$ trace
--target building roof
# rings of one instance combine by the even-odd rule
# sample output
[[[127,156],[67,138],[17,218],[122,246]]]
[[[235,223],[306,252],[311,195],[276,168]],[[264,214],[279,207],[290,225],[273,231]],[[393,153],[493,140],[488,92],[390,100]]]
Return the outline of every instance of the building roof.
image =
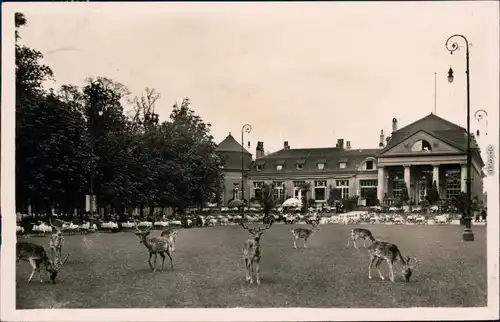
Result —
[[[422,130],[425,131],[439,139],[465,152],[467,145],[467,131],[462,127],[461,127],[432,113],[406,126],[393,132],[389,141],[385,148],[381,152],[381,154],[399,144],[411,136]]]
[[[236,141],[236,139],[229,132],[229,134],[217,147],[215,151],[216,152],[237,152],[241,153],[242,151],[242,145]],[[252,154],[247,151],[247,150],[243,148],[243,153],[250,155]]]
[[[306,148],[302,149],[283,149],[258,159],[253,164],[252,169],[252,174],[283,174],[292,173],[296,174],[309,173],[333,172],[344,173],[352,173],[366,158],[371,157],[376,158],[381,149],[353,149],[349,150],[338,148]],[[318,169],[317,163],[324,163],[324,170]],[[338,164],[345,161],[346,165],[342,170]],[[282,169],[278,171],[276,168],[277,165],[282,165]],[[302,164],[302,169],[298,170],[297,167],[298,164]],[[257,166],[261,166],[261,170],[256,169]]]

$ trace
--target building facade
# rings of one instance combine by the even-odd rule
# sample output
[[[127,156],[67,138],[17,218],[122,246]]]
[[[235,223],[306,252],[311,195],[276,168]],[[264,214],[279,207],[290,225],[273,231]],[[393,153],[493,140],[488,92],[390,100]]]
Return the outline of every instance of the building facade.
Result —
[[[399,198],[406,184],[411,204],[417,205],[424,201],[435,181],[441,199],[450,199],[466,189],[466,158],[467,134],[465,129],[433,114],[429,115],[399,129],[396,118],[392,119],[392,134],[386,138],[382,129],[380,137],[379,147],[375,149],[353,149],[349,142],[339,138],[335,147],[321,148],[291,149],[288,142],[284,142],[283,149],[265,156],[263,142],[257,142],[255,160],[245,148],[242,155],[242,146],[230,135],[220,144],[217,152],[225,161],[225,170],[224,196],[221,201],[222,205],[227,205],[232,199],[241,199],[241,159],[243,154],[244,162],[244,197],[247,201],[257,197],[263,184],[274,184],[274,193],[276,198],[301,197],[304,192],[302,188],[304,183],[308,183],[310,187],[306,193],[318,203],[326,203],[332,189],[338,189],[335,193],[345,199],[356,196],[360,205],[365,205],[369,194],[375,194],[380,201],[390,202]],[[472,196],[483,200],[483,161],[474,138],[472,145]]]

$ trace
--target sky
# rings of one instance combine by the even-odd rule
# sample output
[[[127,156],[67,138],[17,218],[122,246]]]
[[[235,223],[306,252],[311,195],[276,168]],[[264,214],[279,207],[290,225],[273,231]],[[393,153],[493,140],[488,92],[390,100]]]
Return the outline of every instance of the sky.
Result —
[[[23,43],[41,51],[45,56],[43,62],[53,69],[56,81],[46,85],[56,88],[64,84],[82,85],[86,77],[105,76],[126,85],[133,95],[141,95],[146,87],[155,88],[162,95],[156,107],[161,119],[167,119],[175,102],[189,96],[194,110],[212,125],[212,134],[219,143],[231,132],[239,141],[242,125],[249,123],[253,131],[245,136],[245,143],[251,141],[250,153],[255,153],[256,141],[263,141],[265,150],[271,152],[281,149],[287,140],[292,148],[335,146],[338,137],[350,142],[353,148],[377,148],[381,129],[390,134],[392,117],[397,117],[399,128],[436,110],[438,115],[464,127],[466,123],[466,97],[465,46],[451,56],[445,47],[446,38],[457,33],[465,35],[470,43],[471,110],[485,109],[489,115],[480,122],[473,119],[471,129],[480,129],[483,134],[478,140],[483,151],[489,139],[497,142],[499,71],[498,61],[499,53],[498,2],[455,2],[357,3],[353,2],[283,3],[137,3],[126,4],[68,3],[59,5],[35,3],[17,4],[17,10],[24,12],[29,24],[20,31]],[[455,82],[447,83],[447,72],[450,67],[454,68]]]

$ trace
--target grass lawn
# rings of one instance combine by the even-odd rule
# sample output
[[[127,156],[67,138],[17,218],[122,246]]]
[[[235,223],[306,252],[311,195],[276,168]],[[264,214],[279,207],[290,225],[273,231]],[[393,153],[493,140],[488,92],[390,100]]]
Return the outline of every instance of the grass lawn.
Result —
[[[400,226],[384,225],[362,226],[371,229],[374,235],[397,244],[404,255],[419,257],[421,262],[410,283],[405,283],[399,272],[399,265],[395,267],[396,283],[380,280],[375,269],[372,280],[368,279],[369,256],[359,240],[360,252],[356,253],[355,248],[345,248],[352,225],[324,225],[311,239],[307,249],[293,249],[290,229],[295,226],[277,224],[264,234],[261,240],[264,252],[261,262],[261,286],[246,284],[241,243],[250,236],[241,226],[198,228],[180,231],[172,271],[167,257],[164,271],[151,272],[147,263],[148,252],[131,231],[114,234],[99,233],[82,236],[66,236],[65,252],[72,254],[59,276],[57,284],[41,283],[35,277],[30,285],[26,282],[32,267],[26,262],[17,263],[17,309],[44,308],[98,308],[243,307],[380,308],[389,307],[470,307],[487,305],[486,251],[486,227],[475,226],[476,242],[466,243],[461,241],[462,226]],[[48,237],[28,238],[47,247]],[[387,265],[382,264],[382,271],[387,277]]]

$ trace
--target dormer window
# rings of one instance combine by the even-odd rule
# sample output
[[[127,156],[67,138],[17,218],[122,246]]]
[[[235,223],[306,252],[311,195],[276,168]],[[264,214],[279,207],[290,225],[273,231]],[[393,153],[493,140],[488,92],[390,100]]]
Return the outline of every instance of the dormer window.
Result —
[[[372,160],[368,160],[367,162],[366,160],[366,170],[373,170],[374,168],[374,162]]]
[[[345,169],[347,164],[346,162],[339,162],[339,168],[341,169]]]
[[[263,167],[262,165],[257,165],[256,167],[257,171],[262,171]]]
[[[317,166],[318,170],[323,170],[325,167],[325,163],[318,163]]]
[[[298,170],[302,170],[304,167],[305,161],[307,160],[303,159],[300,159],[296,161],[296,169]]]
[[[276,169],[277,171],[281,171],[283,167],[283,165],[276,165]]]

